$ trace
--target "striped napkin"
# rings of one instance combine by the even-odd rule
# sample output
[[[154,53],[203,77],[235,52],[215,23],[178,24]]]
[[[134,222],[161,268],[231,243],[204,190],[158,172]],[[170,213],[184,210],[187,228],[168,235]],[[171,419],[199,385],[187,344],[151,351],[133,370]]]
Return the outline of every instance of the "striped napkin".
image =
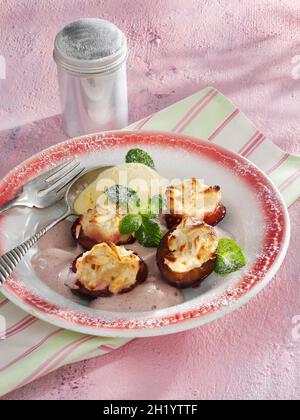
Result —
[[[300,156],[294,156],[284,152],[276,146],[261,133],[255,127],[235,105],[215,89],[209,87],[184,100],[129,127],[135,130],[160,130],[189,135],[210,141],[221,145],[251,160],[267,174],[278,187],[288,205],[293,204],[300,196]],[[4,395],[10,391],[37,379],[64,365],[105,354],[120,347],[130,340],[124,339],[112,339],[87,336],[58,328],[38,320],[19,309],[0,294],[0,329],[1,331],[1,315],[6,321],[6,331],[0,334],[0,395]]]

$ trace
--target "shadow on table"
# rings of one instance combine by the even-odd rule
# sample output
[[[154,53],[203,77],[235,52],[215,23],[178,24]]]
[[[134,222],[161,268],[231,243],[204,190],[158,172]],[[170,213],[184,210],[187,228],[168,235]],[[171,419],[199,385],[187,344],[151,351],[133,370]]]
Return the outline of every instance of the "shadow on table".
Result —
[[[55,144],[66,140],[68,136],[63,129],[61,115],[56,115],[51,117],[37,121],[28,124],[3,131],[0,131],[0,144],[1,148],[0,159],[0,178],[16,166],[33,155],[42,150]]]

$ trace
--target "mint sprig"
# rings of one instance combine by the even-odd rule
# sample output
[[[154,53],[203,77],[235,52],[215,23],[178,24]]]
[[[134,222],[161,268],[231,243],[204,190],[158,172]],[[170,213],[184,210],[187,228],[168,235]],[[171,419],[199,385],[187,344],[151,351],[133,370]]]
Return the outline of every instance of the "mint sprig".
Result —
[[[149,154],[141,149],[135,148],[136,149],[131,149],[127,154],[125,159],[126,163],[140,163],[145,165],[153,169],[155,169],[155,165],[153,160]]]
[[[246,265],[246,258],[242,250],[236,242],[231,239],[227,238],[222,238],[219,242],[216,252],[217,256],[215,267],[215,272],[222,275],[230,274],[230,273],[238,271]]]
[[[128,214],[122,218],[119,229],[121,234],[132,234],[138,231],[140,228],[142,224],[142,218],[140,214],[134,215],[136,214]]]
[[[134,234],[137,240],[142,246],[150,248],[154,248],[159,246],[163,235],[161,228],[157,220],[148,215],[134,214],[125,215],[121,221],[119,229],[121,234]]]
[[[146,216],[142,216],[142,224],[138,231],[135,234],[136,238],[141,245],[148,248],[154,248],[159,246],[163,236],[160,225],[157,221]]]

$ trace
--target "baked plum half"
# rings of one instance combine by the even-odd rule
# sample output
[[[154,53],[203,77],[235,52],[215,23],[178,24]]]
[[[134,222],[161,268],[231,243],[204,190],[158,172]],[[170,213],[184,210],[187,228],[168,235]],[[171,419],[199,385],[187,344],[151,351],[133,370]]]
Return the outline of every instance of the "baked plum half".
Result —
[[[102,297],[109,297],[115,295],[127,293],[134,289],[137,286],[145,281],[148,275],[148,268],[144,261],[135,253],[126,249],[124,246],[117,246],[110,242],[104,242],[94,246],[91,250],[81,255],[74,261],[72,269],[76,276],[76,281],[72,289],[75,294],[84,296],[91,299]]]
[[[215,226],[223,220],[226,214],[226,209],[221,200],[222,198],[221,188],[218,186],[214,186],[210,187],[203,184],[200,180],[193,178],[175,186],[169,186],[166,193],[169,210],[165,216],[165,221],[168,228],[171,229],[181,223],[183,217],[191,217],[202,221],[211,226]]]
[[[133,243],[135,240],[132,235],[122,235],[119,230],[120,222],[122,216],[113,212],[109,213],[97,213],[97,211],[89,210],[89,211],[76,220],[72,227],[72,234],[74,238],[85,250],[89,250],[97,244],[104,242],[111,242],[117,245],[124,245]]]
[[[215,266],[216,256],[216,251],[218,244],[218,239],[213,227],[203,223],[195,225],[189,225],[188,219],[183,219],[180,225],[173,229],[165,235],[157,251],[157,263],[162,276],[167,282],[177,288],[197,287],[203,280],[213,272]]]

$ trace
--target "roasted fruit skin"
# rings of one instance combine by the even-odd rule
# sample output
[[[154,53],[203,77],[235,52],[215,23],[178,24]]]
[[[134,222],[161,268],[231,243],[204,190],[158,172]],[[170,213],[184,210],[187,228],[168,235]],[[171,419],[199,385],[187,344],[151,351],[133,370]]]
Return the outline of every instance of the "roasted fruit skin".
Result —
[[[196,287],[200,285],[200,283],[212,273],[214,269],[217,256],[215,254],[212,259],[203,264],[200,268],[196,268],[190,271],[184,273],[180,273],[172,271],[164,262],[165,258],[170,252],[168,244],[168,238],[176,228],[174,228],[166,234],[162,240],[157,252],[156,258],[158,267],[163,278],[166,282],[175,287],[179,289],[183,289],[191,287]]]
[[[71,288],[71,291],[77,296],[85,298],[89,300],[93,300],[100,297],[107,298],[115,296],[108,288],[101,290],[90,290],[85,287],[78,279],[75,284],[75,288]],[[148,276],[148,268],[146,263],[140,258],[140,268],[137,277],[136,281],[130,288],[124,289],[117,294],[123,294],[128,293],[134,289],[139,285],[145,282]],[[81,254],[73,261],[71,269],[75,275],[77,271],[76,264],[78,259],[82,257],[83,254]]]
[[[217,207],[214,212],[206,213],[203,220],[205,223],[211,226],[215,226],[219,224],[225,217],[227,212],[226,208],[221,202]],[[166,214],[164,218],[165,218],[165,222],[168,229],[172,229],[180,224],[183,218],[183,215],[173,214]]]
[[[84,235],[82,229],[80,231],[78,239],[77,236],[77,228],[80,224],[80,219],[77,219],[72,226],[71,231],[74,239],[84,250],[89,251],[96,245],[100,243]],[[132,244],[135,242],[135,238],[133,236],[129,236],[131,237],[125,242],[119,242],[115,244],[119,246]]]
[[[217,225],[225,218],[227,211],[226,207],[222,204],[224,203],[220,203],[213,212],[205,214],[204,221],[207,224],[211,226],[215,226]]]

